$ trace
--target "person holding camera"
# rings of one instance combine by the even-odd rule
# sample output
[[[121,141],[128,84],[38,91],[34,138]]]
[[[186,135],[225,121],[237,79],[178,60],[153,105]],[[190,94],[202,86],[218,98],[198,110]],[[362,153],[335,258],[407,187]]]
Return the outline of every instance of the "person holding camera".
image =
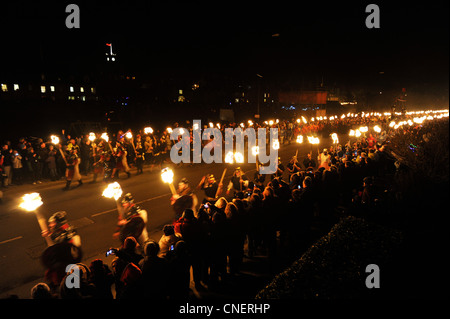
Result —
[[[165,258],[167,254],[169,251],[173,251],[175,245],[178,241],[182,240],[181,236],[175,234],[174,226],[169,224],[163,227],[163,234],[159,241],[160,250],[158,254],[158,257]]]

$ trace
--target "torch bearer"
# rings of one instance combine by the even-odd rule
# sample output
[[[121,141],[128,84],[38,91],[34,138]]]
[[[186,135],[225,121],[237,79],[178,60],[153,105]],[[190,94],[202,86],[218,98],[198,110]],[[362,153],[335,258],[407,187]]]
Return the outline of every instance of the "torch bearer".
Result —
[[[34,212],[38,222],[41,229],[41,234],[48,234],[48,229],[47,222],[43,215],[37,210],[43,203],[39,193],[29,193],[31,194],[26,194],[21,198],[22,202],[19,207],[29,212]],[[49,236],[44,236],[48,246],[52,246],[54,244],[52,240]]]
[[[176,192],[175,188],[173,184],[173,179],[174,175],[173,171],[169,168],[164,168],[161,173],[161,177],[164,183],[168,183],[171,191],[172,193],[172,195],[176,195]]]

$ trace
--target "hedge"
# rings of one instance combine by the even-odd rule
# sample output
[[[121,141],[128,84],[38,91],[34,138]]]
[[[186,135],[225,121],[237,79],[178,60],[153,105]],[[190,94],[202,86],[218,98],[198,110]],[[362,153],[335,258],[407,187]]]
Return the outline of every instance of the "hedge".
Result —
[[[341,299],[372,298],[375,290],[379,291],[382,289],[368,289],[365,284],[366,278],[369,274],[365,272],[367,265],[372,264],[378,265],[382,274],[391,257],[400,249],[403,239],[402,233],[398,231],[389,229],[375,224],[370,224],[365,220],[353,217],[346,217],[334,226],[329,233],[321,238],[304,253],[301,258],[284,271],[276,276],[269,284],[256,295],[256,299]],[[380,279],[384,278],[380,275]]]

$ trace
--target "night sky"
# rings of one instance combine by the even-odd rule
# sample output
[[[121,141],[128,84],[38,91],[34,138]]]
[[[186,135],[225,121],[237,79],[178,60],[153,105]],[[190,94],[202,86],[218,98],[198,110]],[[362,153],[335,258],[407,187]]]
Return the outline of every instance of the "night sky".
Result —
[[[380,6],[381,29],[368,29],[365,25],[367,1],[313,2],[307,5],[300,1],[280,2],[254,2],[243,4],[239,2],[182,2],[165,1],[157,4],[147,1],[116,1],[112,2],[74,1],[80,6],[81,29],[67,29],[65,25],[65,6],[72,2],[64,1],[42,3],[35,1],[11,1],[1,3],[0,24],[2,33],[1,72],[8,77],[33,72],[60,72],[75,73],[93,69],[100,63],[104,63],[105,43],[112,42],[121,62],[129,70],[149,78],[170,77],[194,77],[199,74],[220,74],[242,80],[253,79],[256,73],[263,74],[266,82],[288,87],[311,81],[317,83],[323,77],[326,85],[359,88],[379,85],[381,71],[384,87],[395,89],[406,87],[430,94],[435,94],[448,103],[448,90],[449,22],[447,1],[391,1],[375,2]]]

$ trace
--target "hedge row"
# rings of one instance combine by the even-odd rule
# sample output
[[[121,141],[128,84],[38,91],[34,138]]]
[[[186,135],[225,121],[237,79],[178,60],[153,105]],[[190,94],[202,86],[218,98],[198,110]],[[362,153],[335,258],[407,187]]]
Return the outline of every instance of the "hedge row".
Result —
[[[391,258],[400,249],[403,239],[402,233],[375,224],[371,224],[360,218],[348,217],[343,219],[333,227],[329,233],[321,238],[304,253],[302,257],[281,273],[276,276],[273,281],[257,294],[256,299],[311,299],[372,298],[375,290],[381,291],[381,289],[367,289],[365,282],[367,277],[366,266],[370,264],[378,264],[381,274]]]

